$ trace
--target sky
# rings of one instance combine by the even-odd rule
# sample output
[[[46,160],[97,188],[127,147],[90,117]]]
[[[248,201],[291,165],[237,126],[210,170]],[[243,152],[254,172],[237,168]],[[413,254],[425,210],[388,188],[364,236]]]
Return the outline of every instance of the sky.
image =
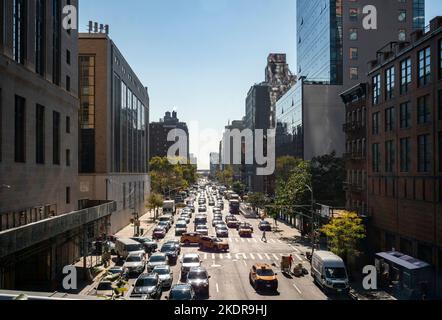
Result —
[[[266,60],[269,53],[286,53],[292,71],[296,71],[296,0],[290,0],[95,0],[93,1],[80,1],[80,31],[85,32],[89,20],[110,25],[110,36],[119,48],[143,84],[149,88],[150,102],[150,121],[158,121],[166,111],[176,110],[181,121],[187,122],[190,129],[190,152],[195,153],[198,158],[199,169],[209,169],[209,152],[217,152],[223,129],[230,121],[240,119],[245,115],[245,98],[251,86],[264,80]],[[442,14],[442,0],[427,0],[427,18]]]

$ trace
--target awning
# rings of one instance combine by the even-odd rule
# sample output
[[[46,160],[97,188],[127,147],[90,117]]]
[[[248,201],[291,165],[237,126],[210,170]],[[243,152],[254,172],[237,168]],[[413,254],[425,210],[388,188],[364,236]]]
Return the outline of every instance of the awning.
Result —
[[[384,252],[382,253],[377,253],[376,256],[390,262],[409,270],[417,270],[427,268],[431,268],[431,265],[427,263],[412,257],[406,255],[399,252]]]

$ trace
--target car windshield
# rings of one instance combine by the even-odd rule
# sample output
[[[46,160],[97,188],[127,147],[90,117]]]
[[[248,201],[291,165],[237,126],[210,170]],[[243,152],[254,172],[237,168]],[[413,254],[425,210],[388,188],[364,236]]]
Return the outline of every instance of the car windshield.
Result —
[[[173,300],[189,300],[192,298],[190,290],[186,289],[184,290],[179,289],[175,290],[172,290],[170,294],[170,299]]]
[[[133,245],[128,245],[127,247],[127,251],[130,252],[137,251],[141,251],[143,250],[143,246],[140,244],[131,244]]]
[[[217,225],[216,228],[221,231],[226,230],[227,230],[227,227],[224,225]]]
[[[199,271],[193,272],[191,271],[188,275],[188,279],[193,280],[203,280],[208,278],[207,272],[203,271]]]
[[[142,260],[140,256],[128,256],[126,262],[140,262]]]
[[[166,261],[166,257],[162,256],[151,256],[150,260],[148,261],[153,262],[162,262]]]
[[[108,282],[103,282],[98,285],[97,290],[102,291],[113,290],[112,285],[112,283]]]
[[[154,269],[153,272],[159,275],[166,275],[170,274],[169,270],[165,268],[161,268],[157,269]]]
[[[161,249],[161,253],[162,252],[174,251],[175,250],[175,246],[173,245],[163,245]]]
[[[274,272],[272,270],[268,269],[260,269],[258,270],[257,271],[257,275],[261,277],[272,277],[274,276]]]
[[[343,279],[347,277],[347,276],[346,272],[344,268],[327,268],[325,269],[326,273],[326,277],[329,279]]]
[[[187,264],[192,263],[199,263],[199,258],[197,257],[186,257],[183,259],[183,263]]]
[[[187,228],[187,224],[183,223],[179,223],[181,224],[177,224],[176,227],[177,228]]]
[[[138,279],[136,282],[135,286],[138,287],[146,287],[155,286],[157,284],[157,280],[154,278],[146,278],[142,279]]]
[[[122,273],[122,270],[117,268],[111,268],[113,269],[109,269],[108,272],[112,274],[115,274]]]

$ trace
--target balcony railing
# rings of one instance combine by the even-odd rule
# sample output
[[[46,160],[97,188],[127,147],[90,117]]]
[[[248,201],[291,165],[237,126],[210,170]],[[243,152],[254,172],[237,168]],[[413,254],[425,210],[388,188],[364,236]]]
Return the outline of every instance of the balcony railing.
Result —
[[[356,132],[365,129],[366,126],[364,122],[359,122],[359,121],[357,122],[353,122],[347,123],[343,125],[343,130],[345,133]]]
[[[365,160],[366,158],[366,153],[364,152],[352,152],[350,153],[346,153],[344,154],[344,158],[348,160]]]
[[[349,182],[344,182],[344,191],[355,192],[362,192],[366,190],[365,186],[362,185]]]

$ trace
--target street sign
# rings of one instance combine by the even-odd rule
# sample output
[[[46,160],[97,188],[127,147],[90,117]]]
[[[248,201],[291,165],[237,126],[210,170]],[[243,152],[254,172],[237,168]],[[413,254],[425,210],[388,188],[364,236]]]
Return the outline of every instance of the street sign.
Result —
[[[321,216],[323,217],[327,217],[327,218],[331,217],[331,208],[328,206],[326,206],[322,205],[321,208]]]

